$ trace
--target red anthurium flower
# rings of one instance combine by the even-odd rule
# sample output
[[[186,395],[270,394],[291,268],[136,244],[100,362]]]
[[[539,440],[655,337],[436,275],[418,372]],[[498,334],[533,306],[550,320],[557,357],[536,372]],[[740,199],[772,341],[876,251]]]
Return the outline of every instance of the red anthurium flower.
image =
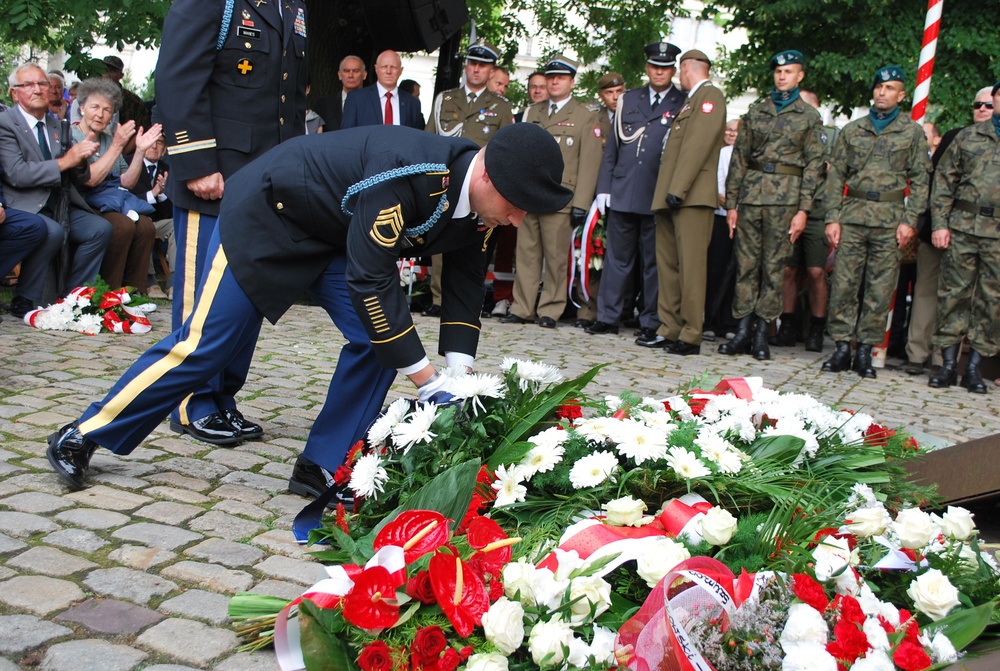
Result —
[[[425,554],[433,551],[448,542],[450,534],[447,518],[435,511],[421,510],[409,510],[400,514],[377,534],[374,543],[375,552],[389,545],[401,547],[404,551],[404,561],[409,565]]]
[[[470,558],[470,563],[485,580],[485,574],[498,577],[504,565],[511,561],[512,553],[512,546],[521,540],[518,538],[510,538],[495,520],[484,517],[477,517],[470,521],[467,536],[470,546],[478,551]]]
[[[376,566],[366,569],[353,578],[355,584],[350,593],[343,598],[344,616],[351,624],[365,630],[371,630],[385,628],[394,625],[399,617],[399,609],[395,599],[395,585],[391,575],[387,569],[381,566]]]
[[[824,589],[817,581],[807,574],[796,574],[793,576],[792,587],[793,591],[797,598],[822,613],[826,610],[829,604],[829,600]]]
[[[488,593],[480,577],[458,556],[449,552],[439,551],[430,559],[429,568],[431,581],[438,604],[451,622],[456,632],[463,637],[469,636],[477,625],[481,624],[483,616],[489,607]]]

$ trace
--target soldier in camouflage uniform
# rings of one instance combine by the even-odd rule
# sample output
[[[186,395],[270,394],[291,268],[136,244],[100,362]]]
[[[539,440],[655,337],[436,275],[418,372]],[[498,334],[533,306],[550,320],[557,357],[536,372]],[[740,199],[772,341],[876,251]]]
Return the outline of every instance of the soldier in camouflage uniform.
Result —
[[[771,60],[775,85],[769,98],[751,106],[735,143],[726,184],[727,222],[731,237],[735,236],[734,252],[738,267],[732,315],[740,321],[733,340],[719,346],[718,352],[729,355],[751,352],[757,360],[770,360],[767,336],[770,323],[781,314],[784,270],[793,252],[793,245],[805,228],[823,163],[824,147],[821,134],[822,120],[817,111],[799,97],[799,85],[804,76],[803,57],[800,52],[791,50],[778,53]]]
[[[1000,81],[992,89],[994,112],[990,119],[961,130],[942,157],[935,172],[931,205],[934,246],[944,250],[938,287],[939,300],[934,344],[942,349],[943,366],[929,380],[930,387],[948,387],[957,381],[957,360],[963,336],[968,336],[971,348],[962,386],[971,392],[984,394],[988,391],[979,369],[982,357],[995,356],[1000,349],[1000,205]]]
[[[824,197],[828,207],[826,233],[828,240],[837,250],[831,288],[829,332],[836,342],[836,351],[823,365],[823,371],[839,372],[852,367],[850,340],[856,337],[857,351],[852,365],[861,377],[876,378],[871,359],[873,345],[884,340],[887,316],[899,270],[900,252],[914,235],[918,215],[926,208],[931,165],[922,128],[898,110],[905,96],[904,75],[900,66],[886,66],[876,72],[873,82],[873,105],[869,115],[851,122],[842,130],[836,142],[825,186]],[[860,315],[858,308],[858,288],[863,288]]]

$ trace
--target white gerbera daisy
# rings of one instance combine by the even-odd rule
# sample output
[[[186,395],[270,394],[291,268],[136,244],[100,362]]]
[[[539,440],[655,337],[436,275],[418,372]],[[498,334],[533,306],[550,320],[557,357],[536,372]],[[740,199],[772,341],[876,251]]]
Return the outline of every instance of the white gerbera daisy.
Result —
[[[522,469],[525,479],[529,480],[536,474],[550,471],[562,461],[565,448],[558,444],[543,443],[535,445],[522,459],[519,465]]]
[[[739,473],[742,468],[742,461],[740,454],[733,445],[717,434],[710,431],[703,431],[693,443],[702,450],[702,456],[715,464],[721,472],[733,474]]]
[[[389,477],[386,471],[382,466],[379,457],[372,452],[361,456],[354,465],[349,483],[350,489],[354,491],[356,496],[367,498],[377,499],[377,494],[383,492],[383,486]]]
[[[437,435],[429,429],[436,418],[437,406],[433,403],[423,403],[409,416],[408,421],[400,423],[393,427],[392,434],[396,446],[405,453],[414,445],[421,442],[430,442]]]
[[[409,410],[410,404],[408,400],[400,398],[392,402],[381,415],[372,425],[367,434],[367,438],[369,445],[378,446],[382,445],[391,433],[393,428],[406,417]]]
[[[502,379],[498,376],[487,374],[468,374],[456,378],[452,384],[451,389],[453,395],[458,398],[471,400],[471,405],[474,415],[478,415],[480,411],[486,412],[482,402],[482,398],[502,398],[506,395]]]
[[[616,437],[618,441],[617,448],[619,454],[631,459],[638,465],[648,461],[662,460],[666,454],[666,435],[661,431],[646,426],[638,422],[622,422],[620,431],[616,432]]]
[[[501,370],[508,371],[516,364],[519,389],[526,392],[531,384],[535,383],[539,386],[545,386],[563,381],[563,377],[558,368],[547,364],[517,359],[510,357],[505,357],[502,361]]]
[[[618,461],[616,456],[608,451],[599,451],[579,459],[572,468],[569,474],[570,481],[574,488],[579,489],[598,486],[605,482],[618,469]]]
[[[508,469],[506,465],[500,465],[495,472],[497,480],[491,486],[497,492],[495,506],[500,507],[523,501],[527,493],[527,488],[520,483],[524,480],[524,475],[520,466],[512,466]]]
[[[671,468],[681,477],[685,479],[691,479],[709,476],[711,472],[698,458],[694,453],[682,447],[676,446],[669,449],[666,459]]]
[[[619,429],[622,421],[611,417],[595,417],[578,422],[574,428],[576,432],[591,440],[598,442],[602,442],[614,436]]]

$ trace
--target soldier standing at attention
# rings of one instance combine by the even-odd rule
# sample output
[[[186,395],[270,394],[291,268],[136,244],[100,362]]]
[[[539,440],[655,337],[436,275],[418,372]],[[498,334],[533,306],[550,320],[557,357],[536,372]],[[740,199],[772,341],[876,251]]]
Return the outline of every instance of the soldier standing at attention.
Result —
[[[751,352],[756,360],[770,360],[768,334],[770,323],[781,314],[784,270],[793,252],[793,245],[805,229],[823,163],[822,120],[818,112],[799,97],[799,85],[804,78],[803,55],[793,49],[773,55],[770,64],[775,78],[770,97],[751,106],[735,143],[726,184],[727,222],[731,238],[735,233],[734,252],[738,264],[732,315],[740,321],[733,340],[719,345],[718,352],[729,355]]]
[[[435,98],[426,130],[446,137],[462,137],[473,141],[480,147],[484,147],[499,128],[513,123],[513,113],[509,102],[501,95],[492,92],[487,85],[495,69],[499,54],[497,48],[481,41],[468,48],[464,73],[464,86],[444,91]],[[441,311],[442,255],[435,255],[432,259],[431,289],[432,293],[432,305],[422,312],[423,316],[439,316]]]
[[[914,235],[918,215],[926,209],[931,164],[922,127],[899,112],[899,105],[906,97],[902,67],[891,65],[877,70],[873,82],[873,104],[870,114],[847,124],[837,138],[826,182],[824,198],[828,205],[826,233],[828,240],[837,250],[831,285],[829,331],[836,343],[835,353],[822,365],[825,372],[839,372],[852,368],[851,339],[856,338],[858,348],[852,366],[861,377],[876,378],[871,358],[873,345],[884,340],[887,315],[897,280],[901,251]],[[864,289],[859,313],[858,290],[862,285]]]
[[[995,356],[1000,350],[1000,311],[997,307],[1000,296],[1000,114],[1000,80],[992,87],[993,111],[991,117],[959,132],[940,160],[934,175],[931,219],[933,228],[932,243],[944,252],[941,263],[935,345],[942,348],[943,366],[928,380],[931,387],[947,387],[957,382],[957,362],[962,339],[967,335],[971,345],[968,364],[961,383],[969,392],[984,394],[988,391],[979,368],[982,357]]]
[[[514,287],[514,304],[507,316],[500,318],[501,323],[530,323],[538,314],[538,325],[544,328],[555,328],[567,302],[568,260],[574,226],[583,225],[587,211],[593,204],[601,156],[600,122],[599,115],[572,97],[578,63],[559,55],[544,67],[549,101],[530,106],[525,113],[524,122],[539,125],[554,137],[560,148],[564,163],[562,185],[575,193],[572,200],[566,207],[554,212],[529,212],[518,232],[516,252],[517,263]],[[542,278],[543,260],[545,272],[542,293],[537,299],[539,282]]]
[[[694,49],[681,54],[679,75],[681,87],[688,92],[686,102],[674,120],[663,150],[651,207],[656,213],[656,260],[659,284],[658,295],[659,334],[665,338],[665,351],[679,355],[700,354],[707,278],[706,261],[713,225],[714,211],[718,204],[717,168],[727,117],[725,96],[709,79],[710,60],[702,51]]]

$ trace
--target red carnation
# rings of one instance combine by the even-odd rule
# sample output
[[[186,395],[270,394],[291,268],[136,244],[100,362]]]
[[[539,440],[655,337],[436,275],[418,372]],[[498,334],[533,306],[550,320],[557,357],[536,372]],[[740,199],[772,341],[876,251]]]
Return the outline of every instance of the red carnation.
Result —
[[[435,602],[435,597],[429,574],[427,570],[420,570],[413,578],[409,579],[406,585],[406,593],[411,597],[425,604],[431,604]]]
[[[919,446],[917,441],[914,437],[910,436],[903,442],[903,448],[913,450],[915,451],[919,449]]]
[[[463,660],[458,652],[449,647],[445,651],[438,663],[438,671],[455,671],[459,665]]]
[[[896,431],[875,423],[872,423],[865,432],[864,436],[866,445],[884,447],[887,443],[888,439],[894,436]]]
[[[841,620],[834,626],[834,636],[842,654],[836,655],[839,659],[845,659],[852,663],[861,655],[867,652],[871,647],[867,637],[858,624]]]
[[[905,671],[921,671],[930,667],[933,662],[922,646],[910,640],[904,640],[896,649],[893,653],[892,657],[896,665]]]
[[[343,464],[336,469],[333,477],[335,484],[342,486],[347,484],[350,480],[352,475],[353,469]]]
[[[840,598],[840,611],[842,620],[851,623],[862,626],[867,619],[857,599],[849,595],[845,595]]]
[[[792,588],[795,596],[821,613],[825,611],[829,605],[829,600],[823,588],[817,581],[807,574],[794,574]]]
[[[464,646],[459,652],[459,656],[461,661],[465,661],[471,656],[474,651],[474,646]]]
[[[582,409],[576,400],[572,400],[567,403],[560,406],[555,413],[556,418],[570,421],[583,417]]]
[[[427,666],[436,666],[442,652],[447,645],[447,641],[440,627],[433,625],[417,630],[411,648],[412,661],[414,665]]]
[[[391,650],[384,641],[378,640],[367,645],[360,653],[357,662],[362,671],[392,671],[393,665]]]

